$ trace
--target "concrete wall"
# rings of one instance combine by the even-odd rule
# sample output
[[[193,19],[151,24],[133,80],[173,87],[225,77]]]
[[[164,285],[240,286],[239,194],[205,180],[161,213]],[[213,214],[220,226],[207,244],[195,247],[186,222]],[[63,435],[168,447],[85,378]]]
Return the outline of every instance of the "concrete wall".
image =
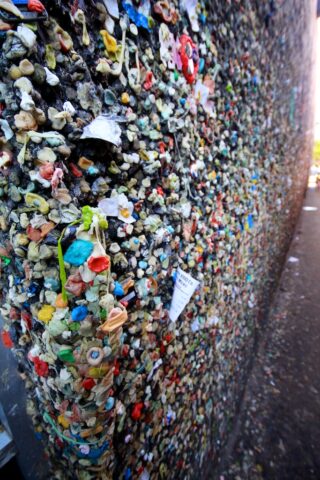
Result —
[[[188,478],[212,476],[212,468],[232,426],[257,337],[263,326],[266,310],[298,214],[307,180],[312,140],[312,46],[316,11],[314,2],[290,1],[285,2],[231,1],[164,3],[147,2],[118,3],[114,0],[99,3],[78,1],[70,5],[65,2],[46,2],[49,18],[32,24],[32,30],[21,23],[2,35],[1,65],[3,74],[0,86],[2,113],[1,202],[2,314],[5,319],[3,342],[17,354],[28,381],[29,411],[50,455],[57,478]]]

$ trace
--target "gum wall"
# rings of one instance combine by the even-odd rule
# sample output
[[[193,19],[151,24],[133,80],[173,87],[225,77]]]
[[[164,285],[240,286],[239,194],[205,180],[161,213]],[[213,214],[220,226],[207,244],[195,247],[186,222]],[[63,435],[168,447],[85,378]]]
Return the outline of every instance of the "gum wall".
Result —
[[[312,62],[313,2],[240,0],[211,1],[95,0],[15,2],[0,0],[0,232],[2,341],[18,359],[28,393],[28,411],[48,453],[54,479],[179,479],[208,478],[232,426],[256,339],[263,326],[265,308],[277,278],[306,187],[312,135]]]

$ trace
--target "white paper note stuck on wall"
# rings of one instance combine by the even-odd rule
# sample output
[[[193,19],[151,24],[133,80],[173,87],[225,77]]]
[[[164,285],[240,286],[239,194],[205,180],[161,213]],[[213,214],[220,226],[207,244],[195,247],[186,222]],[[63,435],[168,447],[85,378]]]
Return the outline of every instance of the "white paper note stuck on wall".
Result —
[[[175,283],[172,301],[169,312],[169,316],[171,321],[176,321],[179,316],[182,312],[191,298],[191,297],[198,286],[200,282],[193,278],[187,273],[178,268],[177,273],[176,281]]]

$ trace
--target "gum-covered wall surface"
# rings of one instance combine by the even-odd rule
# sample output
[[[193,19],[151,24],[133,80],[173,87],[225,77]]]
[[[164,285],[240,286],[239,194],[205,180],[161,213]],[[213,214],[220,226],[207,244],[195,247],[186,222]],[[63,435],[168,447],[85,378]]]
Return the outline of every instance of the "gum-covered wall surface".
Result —
[[[0,227],[2,341],[17,356],[26,380],[29,413],[48,451],[55,479],[188,479],[207,476],[231,428],[263,313],[296,219],[306,184],[312,125],[311,92],[312,33],[315,14],[312,2],[299,0],[265,1],[126,0],[28,2],[0,0],[1,81],[0,86]]]

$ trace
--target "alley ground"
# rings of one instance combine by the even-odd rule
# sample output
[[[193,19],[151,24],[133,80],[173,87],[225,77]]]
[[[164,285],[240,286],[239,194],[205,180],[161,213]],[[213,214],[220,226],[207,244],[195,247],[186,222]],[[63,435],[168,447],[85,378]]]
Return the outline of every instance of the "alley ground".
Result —
[[[4,410],[14,438],[15,445],[17,452],[17,456],[0,471],[0,480],[6,480],[10,479],[19,480],[41,480],[48,479],[47,473],[48,469],[48,462],[45,457],[39,436],[37,437],[34,431],[31,420],[27,415],[26,410],[26,396],[24,383],[17,373],[17,364],[10,350],[4,348],[1,341],[0,346],[0,363],[1,367],[0,382],[0,401]]]
[[[305,201],[271,312],[266,331],[262,339],[246,389],[244,400],[234,433],[228,447],[228,452],[223,461],[216,479],[223,480],[320,480],[320,269],[320,189],[309,188]]]

